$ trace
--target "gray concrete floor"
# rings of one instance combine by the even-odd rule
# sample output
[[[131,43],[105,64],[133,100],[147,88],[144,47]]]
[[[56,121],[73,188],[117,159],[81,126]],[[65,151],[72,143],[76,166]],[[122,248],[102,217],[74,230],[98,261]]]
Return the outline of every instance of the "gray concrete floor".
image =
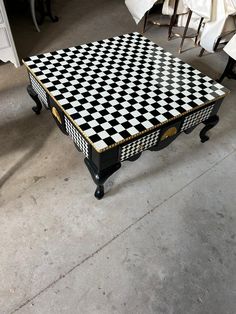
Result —
[[[211,140],[201,145],[198,135],[200,126],[190,135],[182,135],[167,148],[159,152],[145,152],[135,163],[125,162],[120,170],[106,184],[107,193],[102,201],[97,201],[93,196],[95,187],[83,162],[83,156],[77,152],[69,138],[61,134],[48,113],[44,111],[39,117],[31,112],[32,101],[26,93],[27,75],[23,66],[16,70],[11,64],[0,64],[0,124],[1,158],[0,223],[0,312],[25,314],[40,313],[84,313],[101,313],[232,314],[236,313],[236,156],[236,141],[235,125],[236,117],[235,90],[236,82],[226,79],[224,83],[232,92],[225,100],[219,113],[221,122],[210,132]],[[13,29],[20,55],[25,56],[92,41],[138,30],[122,1],[113,0],[87,1],[69,1],[55,0],[55,10],[61,19],[56,25],[48,22],[41,27],[41,33],[35,33],[29,16],[19,16],[14,19]],[[225,66],[228,57],[221,51],[214,55],[208,54],[198,59],[199,48],[194,48],[191,41],[187,40],[185,46],[187,50],[180,57],[213,78],[218,78]],[[167,42],[167,29],[150,27],[145,35],[177,56],[179,39]]]

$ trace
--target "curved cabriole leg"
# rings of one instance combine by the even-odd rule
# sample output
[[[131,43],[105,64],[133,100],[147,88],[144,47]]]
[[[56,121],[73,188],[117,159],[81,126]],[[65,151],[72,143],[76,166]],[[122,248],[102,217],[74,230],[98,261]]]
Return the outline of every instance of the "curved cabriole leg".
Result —
[[[205,122],[202,122],[206,125],[205,126],[201,131],[200,134],[201,142],[203,143],[210,139],[209,138],[206,134],[209,130],[213,128],[218,122],[219,121],[219,117],[216,115],[209,117]]]
[[[99,171],[92,161],[91,161],[87,158],[85,158],[84,161],[91,175],[94,182],[97,186],[94,196],[99,200],[103,198],[104,194],[104,184],[107,179],[121,167],[121,163],[118,163],[105,169],[101,171]]]
[[[30,96],[34,101],[36,104],[36,106],[32,107],[32,110],[38,115],[40,114],[42,107],[41,101],[39,99],[37,94],[33,89],[31,85],[28,85],[27,90],[27,91]]]

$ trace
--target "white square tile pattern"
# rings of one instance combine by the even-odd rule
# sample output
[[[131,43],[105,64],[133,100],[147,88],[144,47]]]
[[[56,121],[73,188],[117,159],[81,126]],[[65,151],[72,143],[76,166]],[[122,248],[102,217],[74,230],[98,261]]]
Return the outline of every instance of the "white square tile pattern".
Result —
[[[41,102],[48,107],[47,95],[46,92],[33,76],[33,75],[29,73],[29,74],[31,85],[33,89],[37,94]]]
[[[78,46],[34,56],[26,59],[25,63],[43,85],[73,120],[80,130],[91,142],[97,151],[102,151],[127,140],[131,136],[136,136],[140,133],[191,110],[196,109],[200,106],[212,102],[217,98],[225,96],[227,91],[224,87],[182,61],[138,33],[132,33]]]
[[[209,106],[196,112],[191,114],[184,119],[184,122],[181,128],[181,132],[190,128],[202,122],[207,120],[210,116],[212,110],[214,106],[215,105],[210,105],[212,106]]]
[[[88,158],[89,156],[88,148],[88,144],[77,129],[74,126],[69,119],[65,116],[64,117],[65,121],[65,125],[67,133],[70,135],[74,142],[82,153]]]
[[[159,137],[160,130],[158,130],[148,135],[147,135],[121,147],[121,150],[120,161],[123,161],[143,151],[156,145],[158,141]]]

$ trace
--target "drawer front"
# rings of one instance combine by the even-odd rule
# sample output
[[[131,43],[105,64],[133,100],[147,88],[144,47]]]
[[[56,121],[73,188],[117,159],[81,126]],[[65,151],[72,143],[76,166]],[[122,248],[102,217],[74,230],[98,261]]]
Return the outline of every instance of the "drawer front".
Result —
[[[214,105],[215,104],[211,105],[206,108],[200,110],[185,117],[184,120],[183,124],[181,128],[181,132],[190,128],[208,119],[210,116],[214,106]]]
[[[29,74],[29,78],[30,78],[31,85],[33,89],[37,94],[41,102],[48,107],[47,93],[46,92],[43,88],[37,81],[30,72]]]
[[[82,153],[88,158],[89,156],[89,146],[87,142],[86,141],[75,127],[71,122],[65,115],[64,117],[65,123],[65,127],[68,134],[70,135],[74,142]]]
[[[158,141],[159,137],[160,130],[158,130],[148,135],[147,135],[121,147],[121,150],[120,161],[123,161],[147,149],[156,145]]]

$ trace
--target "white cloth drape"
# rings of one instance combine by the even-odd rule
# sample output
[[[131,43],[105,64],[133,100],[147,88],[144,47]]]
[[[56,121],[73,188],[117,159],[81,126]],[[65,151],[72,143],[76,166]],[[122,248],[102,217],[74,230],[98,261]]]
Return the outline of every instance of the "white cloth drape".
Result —
[[[152,8],[154,4],[160,1],[161,3],[161,0],[125,0],[125,3],[130,12],[134,19],[137,24],[141,21],[146,12]],[[172,15],[173,13],[174,6],[175,2],[175,0],[165,0],[163,6],[162,13],[165,15]],[[188,11],[188,9],[183,2],[183,0],[180,0],[179,3],[178,7],[177,14],[180,14]],[[204,0],[199,0],[202,1]]]
[[[213,0],[179,0],[177,14],[182,14],[188,12],[189,7],[193,12],[194,12],[201,16],[207,18],[205,19],[210,19],[211,13],[211,1]],[[153,6],[153,5],[162,0],[125,0],[125,3],[136,23],[138,24],[148,10],[150,10]],[[175,0],[165,0],[163,5],[162,12],[165,15],[172,15],[173,13],[174,6],[175,2]]]
[[[148,10],[150,10],[157,1],[158,0],[125,0],[125,3],[130,12],[134,19],[137,24],[138,24]]]
[[[198,15],[207,19],[210,19],[211,15],[211,4],[212,0],[179,0],[177,12],[177,14],[182,14],[187,13],[190,8],[194,13]],[[166,15],[172,15],[175,2],[175,0],[165,0],[163,7],[162,13]]]
[[[179,1],[183,1],[184,5],[188,8],[193,12],[199,16],[205,18],[205,20],[210,20],[211,16],[212,2],[212,0],[181,0]]]
[[[163,5],[162,12],[163,15],[173,15],[174,11],[175,0],[165,0]],[[187,8],[183,0],[179,0],[177,11],[177,14],[187,13],[188,11],[188,6]]]
[[[231,57],[235,60],[236,60],[236,36],[235,34],[232,38],[224,48],[224,51]]]
[[[183,9],[184,8],[180,14],[186,13],[190,9],[193,13],[190,22],[189,27],[194,29],[198,29],[200,18],[203,17],[205,22],[210,20],[211,16],[211,12],[212,0],[197,0],[199,1],[193,0],[179,0],[179,5],[181,5]],[[178,20],[178,25],[180,26],[184,26],[186,25],[187,17],[186,15],[179,15]]]
[[[230,31],[235,29],[235,25],[234,20],[230,15],[236,15],[236,0],[212,0],[211,20],[207,23],[206,23],[202,33],[200,44],[203,48],[210,52],[213,52],[214,45],[217,38],[221,35],[223,31]]]
[[[235,24],[232,15],[236,15],[236,0],[179,0],[179,2],[177,14],[187,13],[190,8],[193,12],[193,21],[196,16],[203,17],[205,22],[205,26],[201,35],[201,39],[200,44],[203,48],[212,53],[217,38],[221,35],[222,31],[230,31],[235,29]],[[137,25],[146,12],[152,8],[152,6],[159,0],[124,0]],[[163,6],[162,13],[165,15],[172,15],[174,6],[175,0],[165,0]],[[180,17],[179,25],[184,25],[184,17]],[[197,27],[198,23],[196,20],[195,23],[190,24],[191,27]]]

